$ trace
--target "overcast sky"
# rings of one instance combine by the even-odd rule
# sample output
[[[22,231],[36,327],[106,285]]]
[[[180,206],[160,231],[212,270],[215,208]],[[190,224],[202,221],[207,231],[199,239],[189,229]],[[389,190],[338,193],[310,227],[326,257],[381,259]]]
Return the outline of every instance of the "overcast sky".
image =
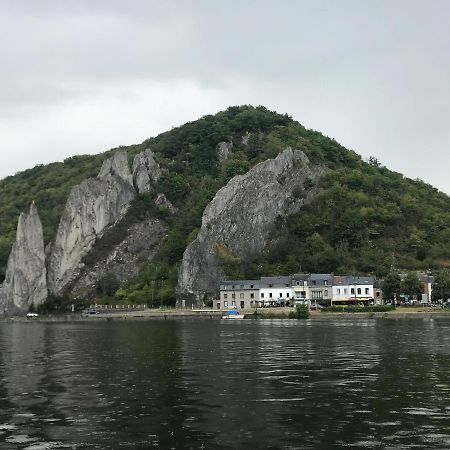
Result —
[[[0,0],[0,178],[41,163],[57,161],[76,154],[97,153],[119,145],[133,144],[188,121],[233,105],[247,104],[260,105],[289,114],[304,125],[322,132],[364,156],[374,155],[385,165],[412,178],[420,178],[450,194],[450,1],[376,0],[372,1],[226,0],[187,1],[109,0]]]

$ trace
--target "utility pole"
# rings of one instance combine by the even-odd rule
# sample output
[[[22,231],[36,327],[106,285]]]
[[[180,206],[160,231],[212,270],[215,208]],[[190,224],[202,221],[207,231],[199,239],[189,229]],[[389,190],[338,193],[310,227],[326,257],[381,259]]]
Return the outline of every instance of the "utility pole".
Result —
[[[151,304],[153,308],[154,302],[154,280],[152,280],[151,283],[152,290],[151,291]]]

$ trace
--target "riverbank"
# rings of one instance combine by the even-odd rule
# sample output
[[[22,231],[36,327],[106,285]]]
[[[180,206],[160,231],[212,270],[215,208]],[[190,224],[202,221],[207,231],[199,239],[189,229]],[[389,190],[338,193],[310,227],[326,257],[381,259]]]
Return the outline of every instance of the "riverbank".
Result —
[[[169,309],[165,310],[155,309],[147,309],[140,311],[132,311],[134,310],[116,312],[112,311],[89,315],[76,313],[61,315],[42,315],[35,318],[15,317],[0,319],[3,322],[63,322],[102,321],[125,320],[160,320],[183,319],[220,319],[223,313],[222,311],[210,309],[200,309],[196,310],[186,309]],[[388,312],[355,312],[357,313],[311,311],[310,319],[315,320],[340,319],[344,320],[367,319],[412,319],[441,318],[450,319],[450,309],[430,308],[399,308]],[[247,319],[288,319],[289,312],[292,312],[292,308],[260,308],[256,310],[244,310],[243,312]]]

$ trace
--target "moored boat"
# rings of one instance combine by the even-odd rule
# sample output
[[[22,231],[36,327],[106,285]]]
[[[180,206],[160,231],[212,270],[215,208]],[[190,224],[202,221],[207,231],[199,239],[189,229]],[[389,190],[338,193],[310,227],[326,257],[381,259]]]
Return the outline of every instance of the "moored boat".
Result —
[[[240,313],[239,311],[233,309],[233,310],[226,311],[224,315],[222,315],[222,319],[244,319],[245,317],[245,315]]]

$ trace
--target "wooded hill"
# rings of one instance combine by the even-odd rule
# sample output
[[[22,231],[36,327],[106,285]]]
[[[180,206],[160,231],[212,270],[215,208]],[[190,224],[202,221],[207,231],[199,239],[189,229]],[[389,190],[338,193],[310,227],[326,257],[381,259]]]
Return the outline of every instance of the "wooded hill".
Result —
[[[148,286],[152,281],[164,279],[158,294],[165,303],[173,303],[178,264],[186,247],[196,236],[204,209],[217,191],[235,175],[244,173],[258,162],[274,157],[288,146],[305,151],[312,162],[325,165],[331,170],[321,183],[321,191],[311,203],[296,214],[280,218],[273,230],[270,244],[262,255],[245,261],[225,255],[224,264],[229,277],[256,277],[260,275],[288,274],[300,271],[386,275],[393,263],[398,269],[423,270],[450,267],[450,197],[420,180],[411,180],[384,167],[373,157],[367,164],[357,154],[318,132],[308,130],[288,116],[269,111],[263,107],[240,106],[207,116],[149,139],[138,145],[127,147],[130,163],[137,153],[150,146],[165,171],[154,191],[164,193],[179,211],[173,216],[154,206],[152,194],[139,195],[133,202],[128,214],[121,224],[99,241],[85,262],[90,265],[117,242],[130,224],[148,217],[158,216],[169,225],[169,236],[156,259],[145,268],[139,277],[117,293],[119,297],[133,302],[148,298]],[[39,166],[0,180],[0,283],[4,276],[7,259],[14,239],[18,216],[34,199],[38,206],[47,243],[54,238],[61,213],[71,188],[86,178],[96,176],[104,159],[111,155],[114,150],[93,156],[76,156],[59,163]],[[233,142],[232,153],[224,165],[218,163],[217,146],[220,142]],[[104,288],[99,287],[104,293],[114,280],[106,280]]]

